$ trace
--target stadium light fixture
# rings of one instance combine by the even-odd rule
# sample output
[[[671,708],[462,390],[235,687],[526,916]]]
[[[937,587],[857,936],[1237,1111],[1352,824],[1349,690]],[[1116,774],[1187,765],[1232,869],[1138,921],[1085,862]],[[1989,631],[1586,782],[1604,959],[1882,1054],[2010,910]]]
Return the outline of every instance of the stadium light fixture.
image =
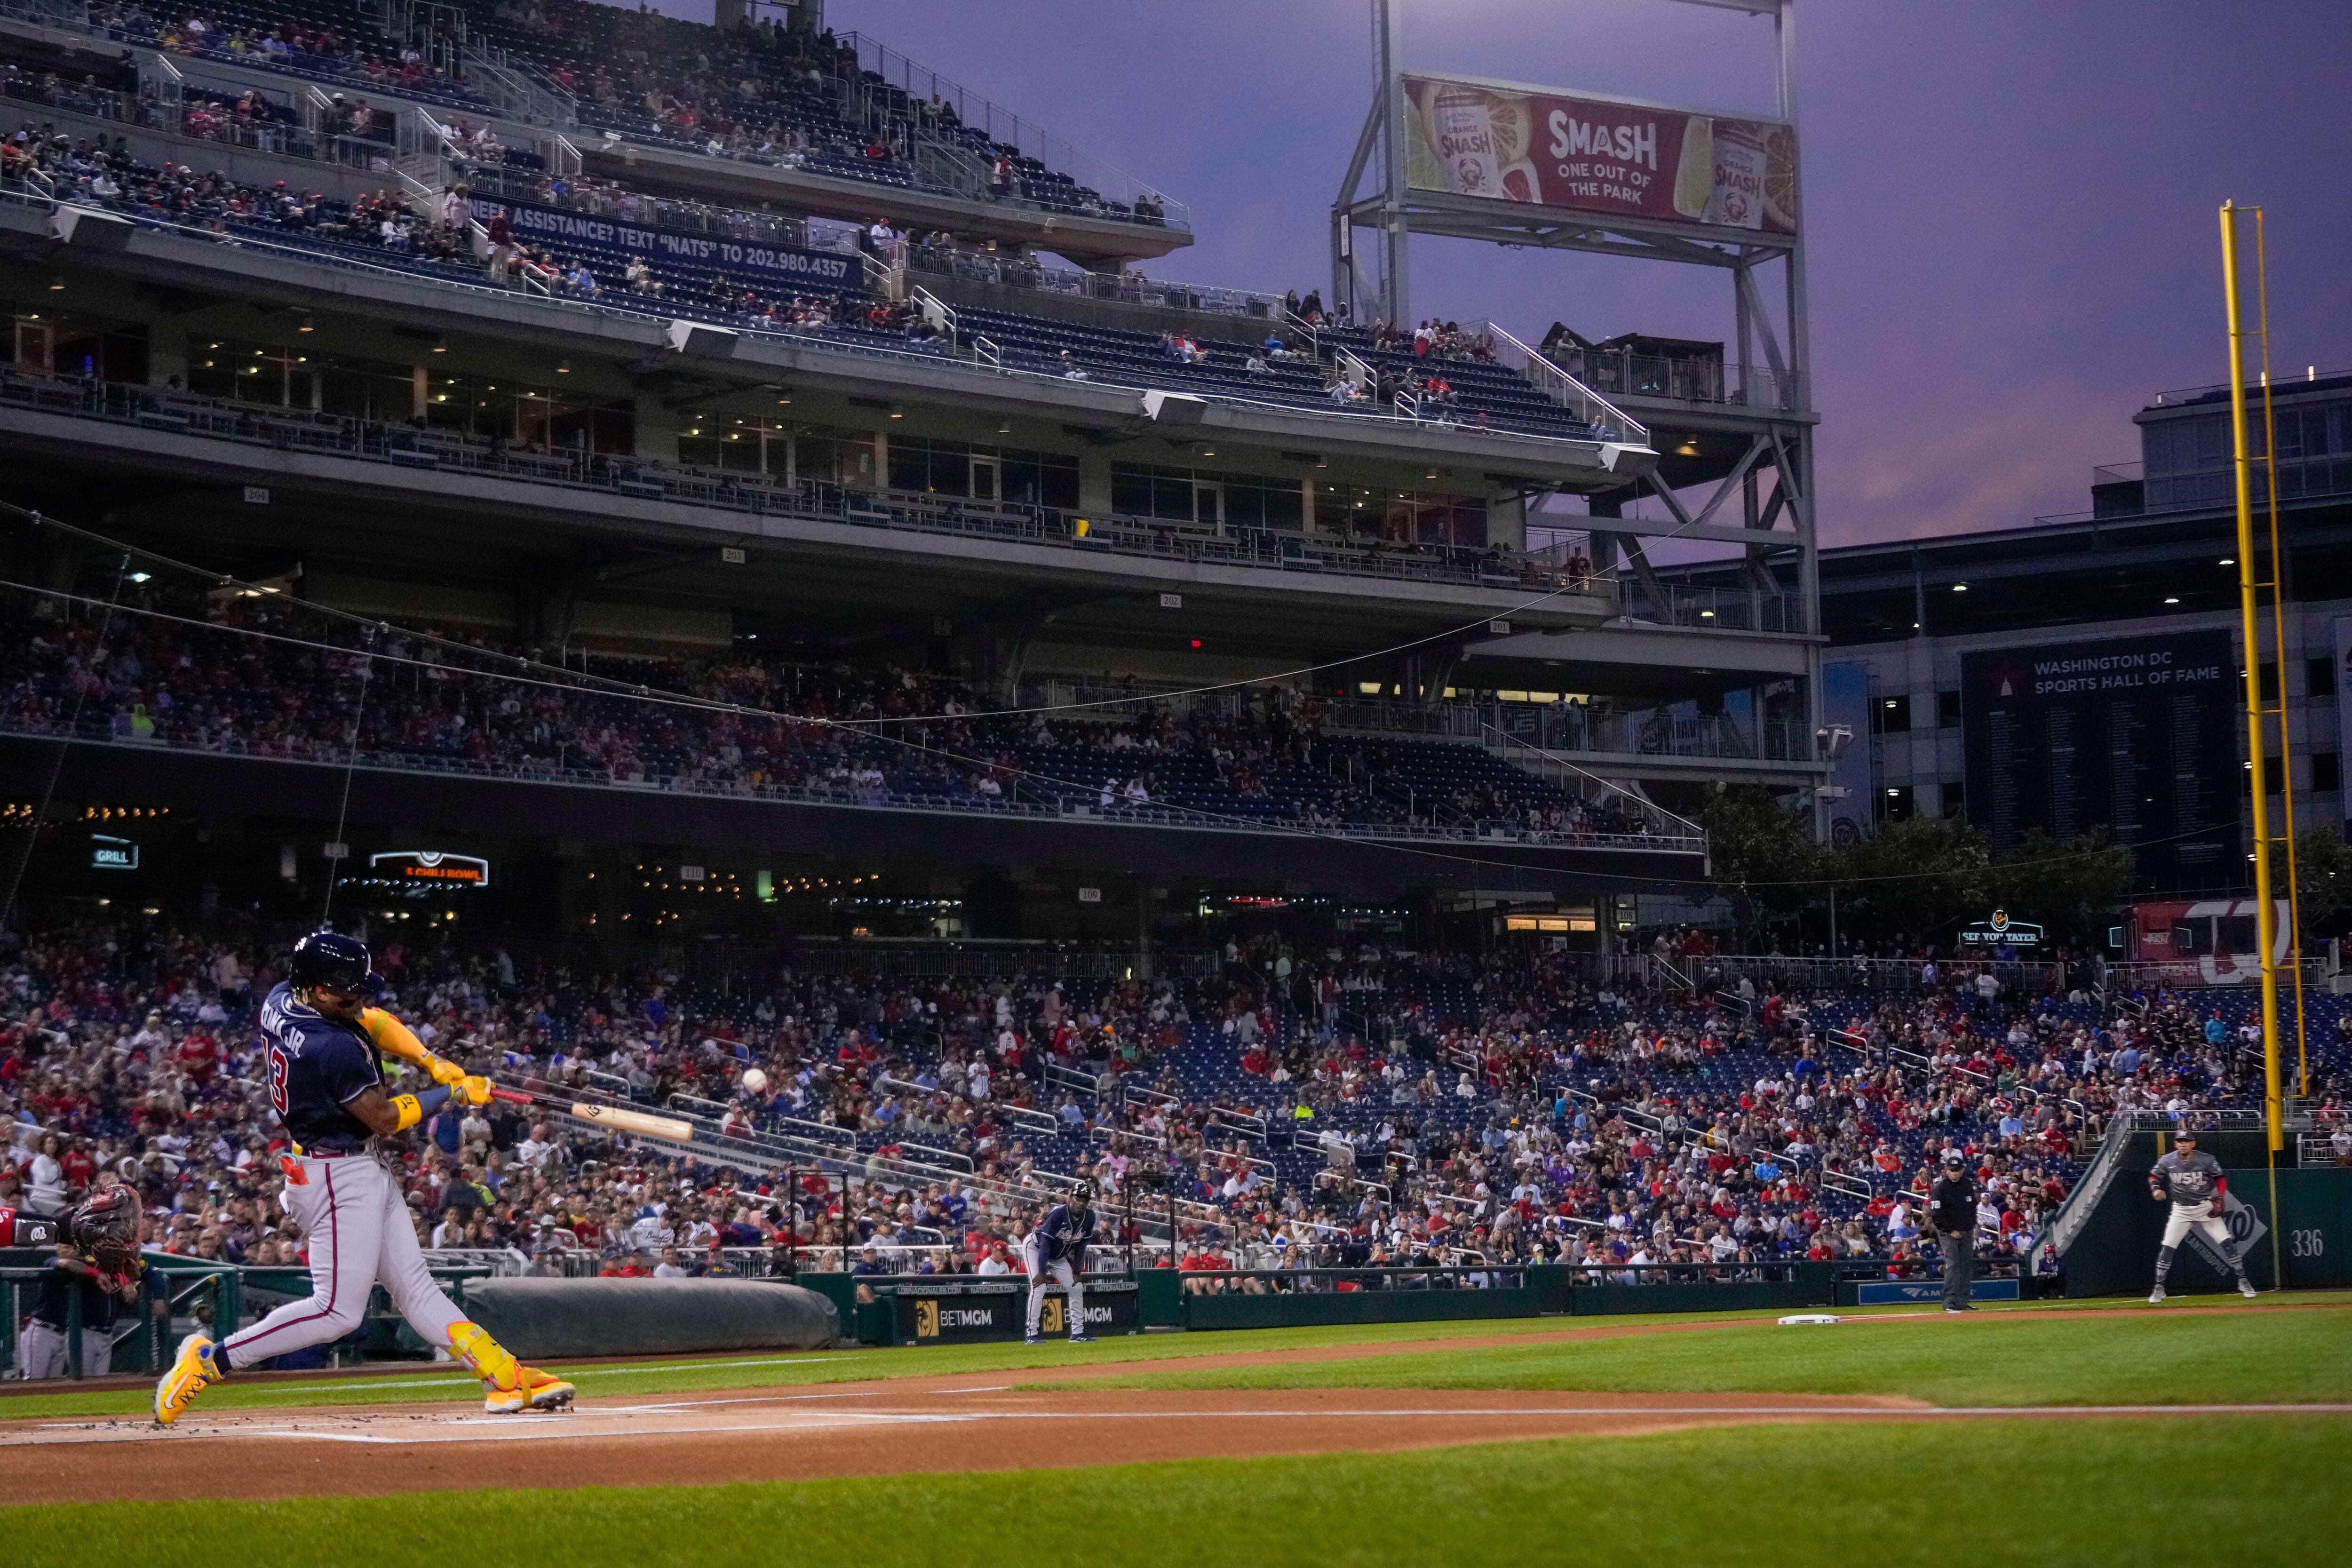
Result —
[[[1952,592],[1957,593],[1964,593],[1968,591],[1969,585],[1963,583],[1954,584],[1952,588]]]
[[[1694,458],[1700,456],[1700,448],[1695,437],[1689,437],[1685,439],[1681,445],[1675,449],[1677,456]]]
[[[2164,603],[2168,605],[2174,605],[2180,604],[2180,599],[2177,596],[2168,596],[2165,598]]]
[[[436,338],[434,342],[430,351],[434,354],[445,354],[447,351],[446,338]]]
[[[63,291],[67,287],[66,279],[61,275],[54,275],[49,284],[49,291]]]
[[[560,360],[555,368],[555,374],[562,375],[571,374],[572,368],[568,360]]]
[[[314,321],[312,316],[306,312],[299,319],[297,330],[299,333],[307,334],[313,332],[314,329]]]
[[[893,404],[888,410],[888,417],[893,420],[899,420],[904,418],[904,412],[902,406]]]
[[[2233,567],[2237,563],[2234,557],[2220,558],[2218,564],[2224,567]]]
[[[142,584],[151,580],[152,574],[143,571],[131,573],[128,576],[128,580],[134,584]]]

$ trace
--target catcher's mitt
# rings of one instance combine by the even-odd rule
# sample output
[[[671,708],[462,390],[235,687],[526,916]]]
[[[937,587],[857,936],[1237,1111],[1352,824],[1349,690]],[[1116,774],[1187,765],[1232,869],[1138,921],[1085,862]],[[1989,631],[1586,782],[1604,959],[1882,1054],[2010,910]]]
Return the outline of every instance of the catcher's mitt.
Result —
[[[108,1273],[121,1274],[134,1270],[139,1258],[141,1207],[136,1191],[124,1185],[89,1193],[70,1215],[69,1233],[74,1244],[91,1256]]]

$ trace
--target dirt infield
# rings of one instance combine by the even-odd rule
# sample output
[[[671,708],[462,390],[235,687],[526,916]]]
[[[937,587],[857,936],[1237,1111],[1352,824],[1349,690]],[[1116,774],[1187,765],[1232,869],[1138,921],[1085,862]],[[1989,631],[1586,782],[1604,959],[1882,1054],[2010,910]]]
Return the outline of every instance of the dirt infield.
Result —
[[[593,1399],[565,1415],[488,1416],[472,1405],[248,1408],[207,1413],[201,1403],[172,1431],[131,1416],[0,1421],[0,1495],[50,1501],[397,1494],[420,1490],[664,1485],[1082,1466],[1187,1458],[1385,1451],[1541,1437],[1622,1436],[1724,1424],[2032,1418],[2153,1413],[2102,1406],[1948,1411],[1890,1396],[1342,1389],[1133,1391],[1083,1387],[1088,1381],[1129,1375],[1628,1336],[1711,1325],[1609,1323],[1534,1333],[1403,1341],[846,1383]],[[2306,1414],[2352,1414],[2352,1405],[2298,1405]],[[2272,1407],[2217,1407],[2248,1415]]]

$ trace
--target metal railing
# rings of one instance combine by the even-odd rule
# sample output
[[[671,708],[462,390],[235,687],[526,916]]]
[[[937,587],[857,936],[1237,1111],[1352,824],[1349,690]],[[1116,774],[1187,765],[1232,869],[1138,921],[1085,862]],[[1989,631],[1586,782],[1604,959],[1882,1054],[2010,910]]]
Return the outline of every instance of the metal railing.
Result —
[[[794,216],[746,211],[688,199],[669,198],[621,190],[594,183],[574,184],[561,193],[549,189],[536,173],[446,156],[439,161],[437,184],[466,183],[475,195],[501,200],[528,202],[650,227],[761,242],[795,248],[829,248],[811,243],[805,220]]]
[[[1159,977],[1209,977],[1222,972],[1223,954],[1213,950],[1156,949],[1147,952],[1066,948],[1044,942],[849,940],[836,943],[803,938],[794,945],[790,962],[793,968],[821,973],[851,973],[895,976],[1010,979],[1025,976],[1066,980],[1116,980],[1132,978],[1148,969]]]
[[[1489,569],[1475,552],[1414,547],[1370,549],[1313,535],[1259,531],[1219,534],[1122,516],[1086,519],[1059,509],[964,501],[935,495],[866,489],[765,474],[721,472],[572,450],[533,454],[461,435],[195,396],[140,386],[84,383],[0,370],[0,405],[275,448],[526,482],[756,515],[800,517],[870,530],[944,535],[1164,562],[1323,574],[1492,589],[1528,586],[1528,578]],[[464,283],[506,300],[562,308],[578,302]]]
[[[1649,431],[1591,387],[1490,320],[1477,330],[1494,343],[1496,362],[1519,373],[1531,384],[1589,426],[1600,430],[1607,440],[1643,448],[1650,447]]]
[[[1793,594],[1767,592],[1757,588],[1696,588],[1664,585],[1662,598],[1642,588],[1639,619],[1700,629],[1799,633],[1807,631],[1801,599]]]
[[[769,316],[639,300],[617,293],[588,298],[554,293],[538,303],[590,318],[710,321],[753,339],[856,354],[884,361],[950,363],[1023,381],[1066,384],[1069,378],[1057,371],[1027,369],[981,357],[877,344],[826,335],[823,329],[780,326]],[[228,239],[247,251],[460,291],[480,289],[511,304],[518,291],[484,283],[471,267],[455,269],[421,261],[408,265],[373,258],[370,246],[329,240],[303,241],[263,224],[241,221],[234,232],[177,224],[134,206],[123,210],[140,227],[188,236],[212,245]],[[1218,531],[1203,547],[1200,558],[1212,561],[1231,553],[1234,539],[1253,540],[1252,552],[1288,570],[1324,571],[1334,552],[1358,554],[1376,566],[1382,559],[1422,547],[1352,546],[1325,542],[1328,537],[1286,535],[1261,530],[1244,536]],[[1390,429],[1409,422],[1393,416],[1331,408],[1320,398],[1283,402],[1212,390],[1199,395],[1226,406],[1311,419],[1376,420]],[[1539,582],[1546,569],[1537,558],[1515,554],[1516,572],[1500,564],[1499,553],[1490,562],[1455,575],[1490,580],[1498,587]],[[1583,439],[1481,426],[1479,436],[1551,447],[1590,446]],[[1106,374],[1084,377],[1089,385],[1140,395],[1155,389],[1148,381],[1126,381]],[[1139,525],[1155,536],[1173,540],[1185,525],[1158,522]],[[13,194],[47,200],[47,191],[18,190]],[[1475,557],[1480,553],[1465,548],[1448,555]]]
[[[1559,755],[1488,726],[1477,737],[1484,748],[1520,769],[1546,778],[1591,804],[1605,799],[1612,809],[1633,814],[1664,842],[1705,850],[1706,830],[1696,823],[1580,767]]]
[[[1989,973],[2000,982],[2004,994],[2040,994],[2064,984],[2066,965],[2055,962],[1959,958],[1927,960],[1714,953],[1687,959],[1718,984],[1736,985],[1742,978],[1792,993],[1859,988],[1898,994],[1920,994],[1929,989],[1925,973],[1932,963],[1937,986],[1973,985],[1978,976]]]
[[[2304,1168],[2332,1167],[2352,1163],[2352,1158],[2339,1156],[2331,1134],[2305,1132],[2297,1135],[2297,1164]]]
[[[1608,756],[1666,756],[1811,763],[1814,748],[1810,731],[1798,720],[1767,720],[1745,729],[1728,715],[1705,716],[1654,710],[1626,712],[1596,711],[1582,703],[1449,700],[1427,704],[1371,697],[1332,700],[1326,711],[1326,724],[1345,732],[1482,741],[1490,731],[1508,742],[1552,753]]]
[[[1802,408],[1798,377],[1760,365],[1736,365],[1737,384],[1727,385],[1727,365],[1721,355],[1670,356],[1638,354],[1628,349],[1582,348],[1561,342],[1544,351],[1551,361],[1595,391],[1606,395],[1780,409]]]
[[[900,249],[898,259],[911,270],[969,282],[990,284],[1063,298],[1092,300],[1189,312],[1265,321],[1271,325],[1281,324],[1283,295],[1152,279],[1134,271],[1108,274],[1051,266],[1026,256],[976,251],[958,247],[909,242]]]
[[[94,719],[69,733],[64,725],[34,719],[0,720],[0,735],[25,739],[68,740],[140,751],[174,750],[256,761],[315,764],[335,760],[376,773],[473,778],[530,784],[650,791],[713,799],[932,816],[976,816],[1067,825],[1075,821],[1192,833],[1235,834],[1297,840],[1445,845],[1507,845],[1621,853],[1698,853],[1700,844],[1647,835],[1556,834],[1538,829],[1523,831],[1498,820],[1447,829],[1417,823],[1330,823],[1311,826],[1302,822],[1231,817],[1188,808],[1141,808],[1102,814],[1069,809],[1063,802],[910,790],[872,792],[710,779],[687,774],[650,777],[617,777],[608,770],[570,767],[525,757],[498,762],[362,749],[353,755],[341,749],[122,740]]]
[[[877,41],[852,31],[838,37],[837,43],[855,51],[862,69],[906,95],[909,106],[906,123],[914,137],[970,153],[951,133],[956,126],[976,130],[992,144],[1016,146],[1022,153],[1109,201],[1129,208],[1129,214],[1104,213],[1098,216],[1133,217],[1139,202],[1160,208],[1160,223],[1170,228],[1190,230],[1189,209],[1155,188],[1072,146],[1068,142]],[[929,108],[934,100],[953,110],[952,123],[935,115]]]

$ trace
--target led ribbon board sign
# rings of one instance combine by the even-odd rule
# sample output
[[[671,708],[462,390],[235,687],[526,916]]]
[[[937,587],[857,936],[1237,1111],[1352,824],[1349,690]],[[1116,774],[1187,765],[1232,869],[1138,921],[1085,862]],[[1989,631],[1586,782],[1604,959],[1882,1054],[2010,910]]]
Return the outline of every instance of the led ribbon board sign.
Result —
[[[486,858],[444,851],[405,850],[377,853],[370,857],[370,868],[373,874],[389,880],[424,886],[447,886],[486,889],[490,882],[490,864]]]

